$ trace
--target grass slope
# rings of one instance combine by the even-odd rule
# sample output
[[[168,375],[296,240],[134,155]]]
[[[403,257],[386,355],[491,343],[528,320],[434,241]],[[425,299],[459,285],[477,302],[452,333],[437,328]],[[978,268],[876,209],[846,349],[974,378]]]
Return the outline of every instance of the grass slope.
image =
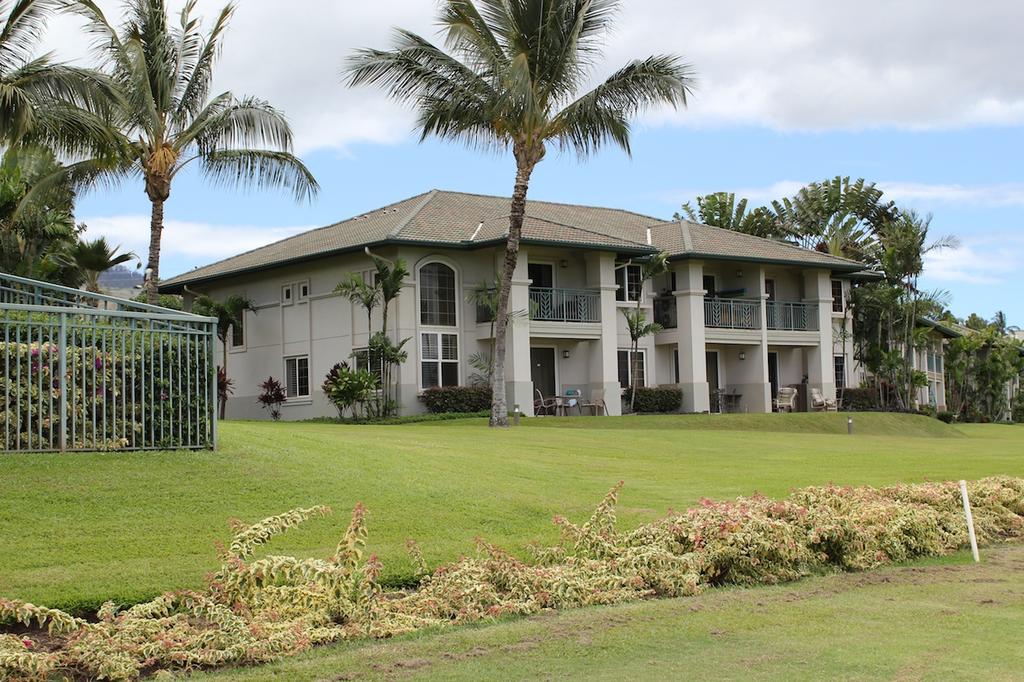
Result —
[[[327,647],[265,667],[228,670],[193,678],[205,682],[264,680],[471,680],[487,679],[688,680],[752,679],[763,680],[876,680],[1019,679],[1024,660],[1024,546],[1012,545],[985,550],[984,563],[976,567],[967,555],[856,574],[828,575],[781,586],[712,590],[695,597],[551,613],[489,625],[405,637],[386,642],[357,642]]]
[[[848,418],[854,419],[854,433],[860,435],[958,438],[964,435],[955,427],[925,416],[884,413],[787,413],[783,414],[700,414],[671,416],[645,415],[606,419],[601,429],[751,431],[781,433],[827,434],[848,434]],[[575,417],[561,417],[530,420],[524,423],[532,427],[589,429],[593,422]]]
[[[830,482],[881,485],[897,482],[980,477],[993,474],[1024,475],[1024,429],[995,426],[949,430],[960,437],[868,435],[873,419],[881,431],[880,414],[854,418],[861,427],[855,436],[807,433],[813,420],[803,423],[805,433],[772,432],[777,416],[759,416],[759,431],[740,430],[738,425],[754,423],[751,414],[714,417],[730,430],[679,430],[689,416],[529,422],[530,426],[497,433],[478,420],[397,426],[343,426],[330,424],[228,423],[222,429],[222,449],[216,453],[111,453],[64,455],[0,455],[0,595],[61,607],[90,610],[104,600],[138,601],[166,590],[201,586],[205,573],[215,567],[214,543],[229,538],[228,517],[252,521],[298,506],[326,503],[337,511],[332,519],[313,522],[273,542],[271,552],[325,556],[331,554],[357,500],[369,507],[370,548],[385,562],[385,577],[394,583],[409,580],[413,571],[406,554],[405,538],[418,539],[431,565],[474,551],[473,538],[480,535],[521,555],[528,541],[554,542],[558,533],[549,520],[555,512],[583,520],[616,480],[627,481],[618,506],[620,523],[627,528],[660,517],[668,507],[686,508],[704,497],[729,498],[758,491],[780,497],[794,487]],[[912,433],[925,427],[919,418],[900,417],[906,424],[886,429]],[[816,415],[817,420],[834,420],[837,415]]]

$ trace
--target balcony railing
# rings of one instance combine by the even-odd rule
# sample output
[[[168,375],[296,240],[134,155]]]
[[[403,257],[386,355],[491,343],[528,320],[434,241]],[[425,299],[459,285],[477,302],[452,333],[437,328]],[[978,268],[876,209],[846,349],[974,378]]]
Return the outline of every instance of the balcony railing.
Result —
[[[745,299],[730,299],[706,298],[704,302],[705,322],[705,327],[732,329],[761,329],[760,301]]]
[[[766,306],[767,326],[769,330],[798,331],[818,331],[819,327],[818,320],[818,304],[793,302],[768,301]]]
[[[678,324],[677,303],[675,296],[659,296],[654,299],[653,305],[654,321],[666,329],[672,329],[677,328]]]
[[[530,319],[540,321],[586,323],[600,322],[600,291],[590,290],[547,288],[535,288],[531,287],[529,291],[530,307]]]

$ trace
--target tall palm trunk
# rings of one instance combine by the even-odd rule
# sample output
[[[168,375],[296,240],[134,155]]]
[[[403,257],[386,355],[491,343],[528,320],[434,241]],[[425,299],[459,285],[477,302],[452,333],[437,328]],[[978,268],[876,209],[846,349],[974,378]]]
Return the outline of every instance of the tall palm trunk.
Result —
[[[517,172],[511,205],[509,231],[498,296],[495,326],[493,366],[491,376],[492,406],[489,424],[493,427],[509,427],[505,379],[505,369],[506,337],[509,318],[509,302],[511,283],[517,264],[519,247],[525,213],[525,206],[530,177],[536,162],[524,162],[517,159]]]
[[[151,199],[152,206],[148,260],[149,278],[147,282],[147,300],[149,304],[156,305],[159,301],[158,291],[159,271],[162,232],[164,225],[164,199]]]

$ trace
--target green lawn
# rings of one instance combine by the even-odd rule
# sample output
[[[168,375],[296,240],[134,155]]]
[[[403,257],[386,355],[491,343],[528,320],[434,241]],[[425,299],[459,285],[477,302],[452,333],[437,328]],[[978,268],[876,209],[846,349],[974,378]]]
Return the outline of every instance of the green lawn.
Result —
[[[830,575],[772,587],[718,589],[693,597],[540,614],[533,617],[399,638],[385,642],[361,641],[326,647],[264,667],[221,671],[195,678],[210,682],[419,679],[438,680],[524,679],[651,680],[878,680],[1019,680],[1024,666],[1024,545],[1012,545],[984,550],[982,565],[974,565],[967,554],[900,567],[888,567],[865,573]]]
[[[214,542],[228,538],[227,519],[237,517],[250,521],[295,507],[323,503],[336,509],[334,518],[314,522],[273,542],[272,552],[329,555],[348,520],[347,511],[359,500],[370,508],[370,548],[384,560],[386,578],[393,582],[408,580],[413,572],[403,545],[408,536],[419,540],[428,561],[436,564],[473,550],[473,538],[479,535],[521,554],[529,540],[554,541],[558,534],[549,521],[556,512],[583,519],[617,480],[627,481],[620,501],[620,523],[627,527],[657,518],[669,507],[684,508],[704,497],[726,498],[758,491],[777,497],[794,487],[821,483],[866,484],[1024,474],[1024,428],[1002,426],[951,428],[931,419],[856,414],[854,436],[846,436],[845,415],[745,415],[533,420],[507,432],[491,432],[481,420],[394,426],[345,426],[321,424],[227,423],[222,430],[222,449],[215,453],[115,453],[80,455],[0,455],[0,595],[61,607],[88,608],[108,598],[133,602],[169,589],[199,586],[216,563]]]

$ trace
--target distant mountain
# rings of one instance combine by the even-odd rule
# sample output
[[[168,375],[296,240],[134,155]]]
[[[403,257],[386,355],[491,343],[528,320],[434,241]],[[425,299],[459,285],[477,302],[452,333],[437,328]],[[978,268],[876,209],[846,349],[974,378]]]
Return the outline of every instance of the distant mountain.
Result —
[[[104,292],[117,296],[131,298],[138,294],[136,287],[141,287],[144,280],[143,274],[138,270],[124,266],[117,266],[101,274],[99,279],[100,287]]]

